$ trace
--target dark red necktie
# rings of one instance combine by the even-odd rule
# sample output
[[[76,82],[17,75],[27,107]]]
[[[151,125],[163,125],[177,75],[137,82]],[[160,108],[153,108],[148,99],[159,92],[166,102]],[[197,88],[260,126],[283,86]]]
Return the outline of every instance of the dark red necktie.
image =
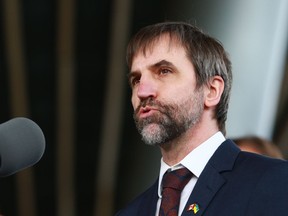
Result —
[[[181,193],[186,184],[188,183],[192,176],[192,173],[186,168],[183,168],[169,172],[166,172],[163,178],[162,183],[162,199],[159,214],[159,216],[177,216],[179,207]]]

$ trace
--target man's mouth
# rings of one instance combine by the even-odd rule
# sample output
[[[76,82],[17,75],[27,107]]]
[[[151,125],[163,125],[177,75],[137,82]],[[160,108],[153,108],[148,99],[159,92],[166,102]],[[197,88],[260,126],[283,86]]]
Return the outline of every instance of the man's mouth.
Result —
[[[152,107],[146,106],[145,107],[141,107],[139,110],[138,115],[139,118],[145,118],[150,116],[154,114],[153,113],[158,111],[157,109]]]

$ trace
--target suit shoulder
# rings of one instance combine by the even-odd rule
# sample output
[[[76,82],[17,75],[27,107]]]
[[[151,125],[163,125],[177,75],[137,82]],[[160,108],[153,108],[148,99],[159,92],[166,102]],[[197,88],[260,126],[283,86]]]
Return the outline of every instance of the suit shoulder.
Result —
[[[272,158],[249,154],[248,153],[243,155],[243,157],[246,158],[247,162],[251,166],[250,171],[250,175],[246,180],[245,185],[248,185],[247,179],[253,182],[251,176],[258,176],[257,180],[251,189],[251,196],[249,202],[250,203],[249,208],[250,212],[257,211],[257,215],[287,215],[287,211],[286,209],[288,197],[288,162],[284,160]],[[260,208],[260,206],[265,206],[265,208]]]
[[[271,173],[268,175],[270,175],[275,172],[276,176],[287,176],[288,179],[288,163],[286,160],[278,159],[273,158],[253,153],[243,151],[239,153],[237,160],[235,162],[235,168],[245,170],[246,173],[252,173],[254,176],[256,172],[260,175],[261,173],[264,174],[268,172]]]
[[[237,160],[242,162],[245,163],[252,163],[256,165],[261,164],[261,165],[270,166],[278,166],[276,165],[284,166],[288,166],[288,162],[286,160],[278,159],[262,155],[254,153],[249,152],[241,151],[238,156],[238,158]]]

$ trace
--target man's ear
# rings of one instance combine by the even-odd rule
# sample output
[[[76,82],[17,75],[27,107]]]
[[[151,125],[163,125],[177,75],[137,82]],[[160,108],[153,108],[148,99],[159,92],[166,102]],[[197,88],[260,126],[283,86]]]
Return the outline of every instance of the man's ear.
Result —
[[[207,107],[211,107],[216,106],[219,102],[221,98],[221,96],[224,90],[224,80],[219,76],[214,76],[209,82],[206,86],[205,102],[205,106]]]

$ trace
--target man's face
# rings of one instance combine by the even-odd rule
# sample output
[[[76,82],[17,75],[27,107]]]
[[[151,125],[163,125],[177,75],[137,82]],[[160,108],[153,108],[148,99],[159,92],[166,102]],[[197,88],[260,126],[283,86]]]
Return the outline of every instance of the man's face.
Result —
[[[194,68],[192,64],[188,59],[185,51],[183,47],[176,43],[167,36],[162,36],[159,41],[153,45],[152,49],[147,49],[146,54],[141,51],[133,58],[129,80],[132,90],[132,97],[131,99],[134,110],[134,117],[137,128],[142,136],[144,142],[151,145],[160,145],[171,141],[180,136],[195,125],[200,119],[204,109],[203,94],[202,89],[196,90],[196,80]]]

